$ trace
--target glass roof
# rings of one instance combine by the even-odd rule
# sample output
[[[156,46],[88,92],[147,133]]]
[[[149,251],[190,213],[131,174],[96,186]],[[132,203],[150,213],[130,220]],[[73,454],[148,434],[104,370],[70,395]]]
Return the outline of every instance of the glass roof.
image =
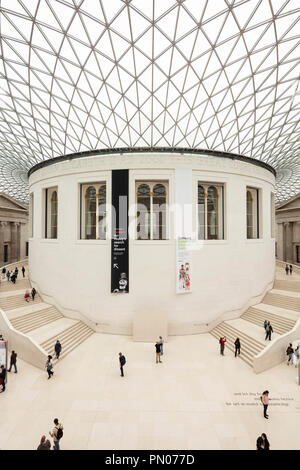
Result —
[[[27,171],[35,164],[47,159],[71,153],[95,149],[122,147],[184,147],[232,152],[265,161],[277,170],[277,202],[286,199],[300,191],[299,124],[300,99],[299,70],[300,52],[300,0],[34,0],[1,0],[0,101],[0,190],[22,201],[28,200]]]

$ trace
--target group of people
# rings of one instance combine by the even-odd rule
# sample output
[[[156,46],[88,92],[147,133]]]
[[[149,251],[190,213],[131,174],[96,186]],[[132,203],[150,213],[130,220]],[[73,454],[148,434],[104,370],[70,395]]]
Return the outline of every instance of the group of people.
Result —
[[[33,287],[31,291],[31,294],[28,289],[25,291],[24,298],[26,302],[29,302],[30,300],[30,295],[32,299],[34,302],[35,297],[37,292],[35,288]]]
[[[225,336],[221,337],[220,337],[219,341],[220,347],[220,354],[223,355],[224,355],[225,344],[227,341]],[[240,355],[240,351],[241,347],[240,339],[238,338],[237,337],[234,343],[235,349],[235,357],[237,357],[237,355]]]
[[[271,342],[271,335],[273,331],[272,324],[271,326],[270,321],[265,320],[264,323],[264,327],[266,334],[265,340],[269,339]]]
[[[161,358],[161,357],[163,354],[163,347],[164,341],[161,335],[159,338],[157,342],[155,343],[156,359],[156,363],[162,363]],[[124,369],[123,369],[126,363],[126,359],[123,353],[121,351],[119,354],[119,364],[121,373],[121,377],[124,377]]]
[[[52,431],[53,432],[49,431],[49,435],[53,438],[53,450],[60,450],[60,441],[63,436],[63,426],[56,417],[54,420],[54,427]],[[45,435],[43,435],[40,442],[39,447],[38,445],[37,450],[50,450],[51,448],[51,444],[48,438],[47,440]]]
[[[298,344],[296,348],[297,349],[293,349],[292,343],[289,343],[289,345],[286,351],[286,355],[288,356],[287,365],[293,364],[294,363],[296,368],[299,364],[300,357],[300,345]]]
[[[13,350],[12,349],[10,360],[10,366],[8,370],[7,371],[5,365],[2,364],[0,370],[0,384],[2,387],[0,393],[5,391],[6,377],[7,372],[11,372],[12,366],[14,366],[15,372],[16,374],[17,372],[17,365],[16,367],[17,359],[17,353]],[[2,334],[0,339],[3,339]]]
[[[286,264],[285,269],[286,275],[290,275],[288,274],[292,275],[293,269],[293,268],[292,264],[288,265],[289,264]]]
[[[18,267],[15,267],[15,269],[10,271],[4,267],[2,269],[2,279],[5,279],[6,276],[8,282],[9,280],[15,284],[18,276],[19,271]],[[23,279],[25,276],[25,268],[23,265],[21,269],[23,275]]]

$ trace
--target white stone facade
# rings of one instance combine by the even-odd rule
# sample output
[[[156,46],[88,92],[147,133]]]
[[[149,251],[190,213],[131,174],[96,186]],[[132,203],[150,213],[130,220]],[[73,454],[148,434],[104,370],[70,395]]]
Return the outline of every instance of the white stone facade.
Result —
[[[30,193],[34,193],[34,235],[30,240],[29,260],[30,278],[41,294],[61,308],[64,313],[71,316],[74,310],[93,323],[97,331],[122,334],[131,334],[133,317],[139,311],[148,312],[159,311],[168,318],[168,331],[169,335],[191,334],[206,331],[223,319],[237,317],[251,305],[256,304],[273,284],[275,267],[275,239],[271,237],[271,209],[270,198],[275,186],[275,179],[271,171],[256,165],[239,160],[204,155],[139,153],[133,154],[92,156],[68,161],[60,161],[35,171],[30,176]],[[224,240],[201,240],[192,254],[192,274],[193,288],[191,293],[183,295],[176,294],[176,252],[174,211],[168,213],[168,240],[143,240],[129,239],[129,266],[130,292],[126,294],[111,294],[110,289],[111,267],[111,240],[80,240],[80,184],[101,181],[106,181],[108,212],[106,233],[110,233],[111,169],[129,169],[129,209],[135,202],[135,181],[163,180],[168,182],[168,201],[169,207],[176,203],[175,170],[181,168],[191,168],[193,209],[192,226],[193,232],[197,233],[197,200],[198,182],[211,182],[224,184]],[[53,187],[58,187],[58,239],[45,239],[43,232],[44,209],[43,204],[43,190]],[[259,189],[260,239],[247,239],[246,214],[246,187]],[[130,209],[129,223],[135,225],[135,212]]]

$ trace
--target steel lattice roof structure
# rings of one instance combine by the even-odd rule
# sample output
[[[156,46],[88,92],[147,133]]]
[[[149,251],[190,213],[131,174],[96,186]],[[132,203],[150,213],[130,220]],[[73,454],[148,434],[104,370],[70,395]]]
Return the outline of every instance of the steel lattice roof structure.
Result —
[[[1,28],[0,59],[0,190],[22,201],[28,200],[27,172],[34,164],[65,154],[107,148],[164,147],[219,150],[251,157],[271,164],[277,171],[277,201],[285,200],[300,191],[299,124],[300,98],[299,72],[300,14],[300,0],[26,0],[1,0],[0,13]]]

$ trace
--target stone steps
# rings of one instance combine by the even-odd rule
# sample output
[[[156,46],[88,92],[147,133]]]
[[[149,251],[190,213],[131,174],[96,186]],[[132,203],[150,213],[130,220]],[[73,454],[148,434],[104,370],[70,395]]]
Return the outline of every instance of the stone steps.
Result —
[[[283,290],[287,291],[296,292],[300,293],[300,282],[294,281],[276,280],[275,279],[274,285],[274,289]]]
[[[57,320],[64,317],[55,307],[49,305],[47,309],[43,308],[42,310],[34,312],[21,316],[15,318],[10,320],[11,323],[14,328],[23,333],[27,333]]]
[[[263,344],[239,330],[226,323],[226,321],[221,323],[210,332],[215,338],[219,339],[223,336],[226,336],[227,341],[225,347],[226,352],[226,347],[233,352],[235,351],[234,341],[238,338],[240,339],[241,347],[241,351],[240,358],[244,360],[248,365],[252,367],[253,363],[253,358],[260,352],[264,349],[265,345]]]
[[[32,301],[31,297],[29,302],[26,302],[24,298],[25,290],[24,293],[16,295],[10,295],[6,297],[1,297],[0,300],[0,308],[6,311],[12,310],[23,306],[27,306],[31,303],[37,304],[38,303],[43,301],[37,293],[34,301]],[[17,290],[17,285],[16,288]]]
[[[83,342],[95,332],[89,328],[89,327],[79,320],[76,324],[70,327],[59,333],[59,335],[55,335],[41,343],[40,346],[45,350],[48,355],[52,355],[53,359],[53,363],[58,362],[55,356],[54,347],[58,338],[62,346],[62,350],[59,361],[63,358],[80,344]]]
[[[0,292],[8,292],[13,291],[16,289],[24,289],[24,294],[26,289],[30,289],[31,288],[30,285],[29,280],[25,278],[20,278],[20,280],[18,276],[18,278],[15,285],[10,281],[8,282],[4,280],[1,281],[0,288]]]
[[[290,310],[294,310],[300,312],[300,298],[293,297],[290,295],[285,295],[274,293],[267,293],[262,302],[262,303],[275,306],[278,307],[284,308]]]
[[[275,333],[280,334],[285,334],[294,327],[296,321],[288,319],[272,313],[266,312],[260,309],[256,309],[255,307],[250,307],[247,312],[244,313],[241,317],[242,319],[250,322],[262,327],[265,320],[270,321],[270,322]]]

